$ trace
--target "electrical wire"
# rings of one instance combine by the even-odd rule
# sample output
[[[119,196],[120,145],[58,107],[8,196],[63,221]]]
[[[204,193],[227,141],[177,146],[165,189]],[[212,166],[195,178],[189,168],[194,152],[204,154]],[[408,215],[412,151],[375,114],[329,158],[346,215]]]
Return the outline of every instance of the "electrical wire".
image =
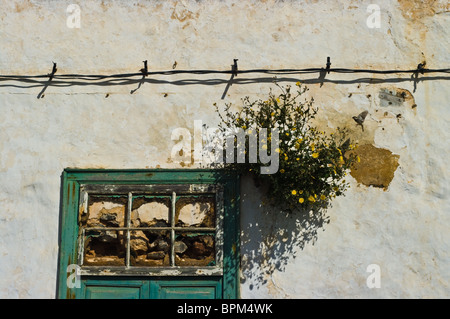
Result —
[[[440,69],[428,69],[392,70],[351,69],[343,68],[331,68],[327,69],[323,68],[305,68],[303,69],[260,69],[238,70],[179,70],[157,71],[150,71],[146,72],[145,76],[160,75],[193,74],[197,75],[216,74],[232,74],[237,75],[241,74],[258,73],[276,75],[301,74],[324,73],[343,73],[347,74],[354,73],[391,74],[403,74],[407,73],[411,74],[440,73],[450,73],[450,68]],[[141,72],[137,72],[135,73],[129,73],[105,75],[81,74],[58,74],[36,75],[0,75],[0,78],[6,79],[17,80],[40,78],[47,78],[51,75],[53,79],[71,79],[94,80],[98,80],[116,78],[126,78],[145,75]]]

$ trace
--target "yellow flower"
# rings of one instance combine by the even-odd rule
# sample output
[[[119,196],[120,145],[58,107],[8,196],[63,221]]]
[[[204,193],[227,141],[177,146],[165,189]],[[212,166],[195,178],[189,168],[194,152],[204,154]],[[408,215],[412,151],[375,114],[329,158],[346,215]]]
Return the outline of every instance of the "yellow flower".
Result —
[[[326,196],[322,194],[320,197],[321,200],[325,200],[326,198]]]
[[[284,159],[286,162],[288,159],[287,155]]]
[[[337,149],[342,156],[342,153],[340,149],[338,147]]]
[[[301,138],[300,138],[296,141],[299,143],[300,143],[304,140]]]
[[[340,156],[340,161],[343,162],[344,162],[344,160],[342,156]]]
[[[243,125],[242,128],[245,129],[246,129],[246,125]]]
[[[297,158],[295,159],[298,161],[301,159]]]
[[[280,173],[284,173],[286,171],[284,169],[280,169]]]
[[[360,161],[360,157],[358,155],[357,157],[357,161],[359,164]]]
[[[296,190],[292,190],[291,194],[292,192],[292,195],[296,195],[297,193],[297,191]]]
[[[312,156],[314,158],[318,158],[319,157],[319,153],[313,153]]]
[[[315,149],[315,145],[313,144],[310,145],[312,151],[316,150]]]
[[[278,98],[276,98],[277,103],[280,103],[280,99]]]
[[[315,202],[315,200],[314,196],[310,195],[308,199],[310,202]]]
[[[275,112],[273,112],[272,111],[271,116],[274,116],[275,114]]]
[[[289,136],[289,133],[287,131],[286,134],[285,132],[286,136]]]
[[[303,203],[304,201],[304,199],[303,198],[299,198],[299,203]]]
[[[303,194],[303,190],[301,190],[300,189],[299,194]]]
[[[300,86],[300,81],[297,81],[295,85],[298,86]]]

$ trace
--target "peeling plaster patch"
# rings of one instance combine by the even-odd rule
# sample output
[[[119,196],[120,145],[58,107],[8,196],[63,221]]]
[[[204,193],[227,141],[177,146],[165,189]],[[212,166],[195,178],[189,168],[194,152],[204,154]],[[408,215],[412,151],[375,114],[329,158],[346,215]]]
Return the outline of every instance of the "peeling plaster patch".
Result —
[[[397,0],[401,8],[402,15],[406,18],[415,20],[417,19],[421,19],[432,16],[437,12],[441,12],[443,10],[448,10],[450,5],[446,3],[440,1],[432,0]]]
[[[186,9],[187,8],[182,8],[178,7],[179,2],[176,2],[171,17],[171,19],[176,19],[181,22],[185,22],[187,20],[198,18],[199,14],[197,13],[194,14],[193,12]]]
[[[26,9],[33,6],[32,5],[29,1],[25,1],[21,3],[15,3],[15,10],[18,14],[19,13]]]
[[[393,178],[396,170],[399,164],[398,163],[399,155],[395,155],[390,151],[386,149],[376,147],[370,144],[360,145],[354,152],[360,157],[360,162],[355,164],[351,170],[350,174],[360,183],[366,186],[372,186],[387,189]]]
[[[411,92],[405,89],[399,88],[381,88],[378,95],[379,99],[379,103],[380,107],[388,107],[392,106],[395,107],[408,106],[414,109],[416,106],[414,98]]]
[[[163,270],[159,273],[163,276],[176,276],[181,274],[181,271],[176,269],[170,270],[172,269],[167,269],[169,270]]]

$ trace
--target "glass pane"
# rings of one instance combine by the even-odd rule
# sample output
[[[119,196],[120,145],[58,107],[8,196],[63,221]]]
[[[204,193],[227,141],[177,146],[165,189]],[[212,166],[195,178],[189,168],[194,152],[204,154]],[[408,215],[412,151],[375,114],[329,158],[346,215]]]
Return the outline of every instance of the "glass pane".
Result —
[[[176,239],[174,244],[175,256],[175,266],[215,266],[215,238],[213,233],[196,233],[184,232],[176,235]]]
[[[175,223],[177,227],[215,227],[215,201],[213,196],[185,196],[179,198],[176,203],[176,208]]]
[[[170,266],[170,231],[152,231],[131,231],[130,238],[130,250],[131,254],[130,263],[134,266]]]
[[[89,197],[88,208],[88,213],[82,216],[81,223],[82,226],[93,227],[123,227],[125,224],[125,214],[127,203],[127,196],[99,196],[95,195]]]
[[[170,197],[164,196],[134,196],[133,199],[131,217],[131,227],[166,227],[170,226],[169,218],[170,204]]]
[[[116,265],[121,266],[125,265],[125,257],[126,253],[125,246],[126,238],[123,231],[107,230],[92,230],[86,229],[84,241],[84,252],[83,265],[93,265],[97,266],[112,265]]]

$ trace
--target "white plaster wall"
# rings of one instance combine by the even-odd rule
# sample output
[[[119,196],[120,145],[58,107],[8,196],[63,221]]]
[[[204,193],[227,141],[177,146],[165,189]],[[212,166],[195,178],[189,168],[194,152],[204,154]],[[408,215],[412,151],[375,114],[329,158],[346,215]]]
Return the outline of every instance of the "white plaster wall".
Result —
[[[307,84],[322,113],[321,123],[335,128],[339,123],[352,123],[351,116],[367,108],[373,116],[367,121],[368,135],[357,135],[359,139],[387,149],[400,156],[398,168],[388,190],[360,185],[350,176],[351,188],[345,197],[337,198],[322,222],[312,218],[269,213],[257,188],[249,180],[243,179],[241,220],[242,234],[241,297],[250,298],[449,298],[449,288],[449,171],[447,163],[449,131],[449,81],[443,77],[418,83],[416,90],[406,74],[396,82],[370,83],[371,74],[353,75],[331,74],[326,77],[342,83],[314,84],[316,75],[291,77],[280,84],[292,84],[299,80]],[[425,57],[428,68],[446,68],[450,66],[448,4],[444,1],[376,1],[381,10],[381,28],[369,29],[366,24],[368,5],[375,1],[198,1],[79,1],[81,12],[81,29],[71,29],[66,26],[66,7],[75,1],[0,1],[0,74],[29,75],[50,73],[53,61],[58,63],[58,74],[109,74],[137,72],[147,59],[151,70],[170,70],[176,60],[178,69],[228,69],[236,57],[240,69],[322,67],[330,55],[333,67],[393,69],[414,69]],[[250,83],[234,83],[222,101],[228,75],[184,75],[155,77],[155,83],[146,83],[133,93],[139,84],[48,86],[42,99],[36,98],[43,87],[23,82],[0,80],[0,298],[54,298],[56,286],[60,192],[60,175],[65,167],[110,168],[180,167],[168,160],[173,144],[169,137],[175,127],[185,127],[193,131],[194,119],[213,126],[219,120],[212,105],[230,102],[238,105],[244,96],[261,97],[272,87],[268,75],[238,75],[236,80],[251,79]],[[413,94],[417,108],[386,109],[392,117],[382,117],[378,91],[386,87],[407,89]],[[375,263],[381,268],[381,288],[368,289],[366,267]],[[402,114],[401,121],[391,120],[398,113]]]

